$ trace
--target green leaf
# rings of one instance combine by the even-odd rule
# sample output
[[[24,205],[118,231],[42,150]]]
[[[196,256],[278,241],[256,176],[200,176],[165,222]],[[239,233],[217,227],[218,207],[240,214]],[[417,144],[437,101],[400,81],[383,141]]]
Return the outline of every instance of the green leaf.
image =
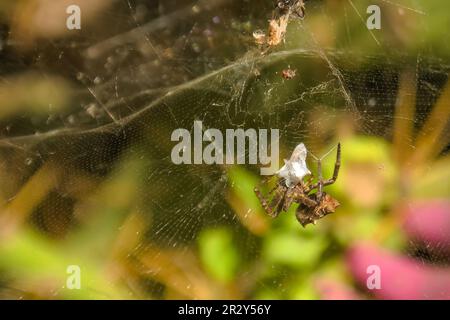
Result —
[[[238,166],[233,166],[228,172],[228,176],[230,181],[230,185],[233,192],[238,195],[240,199],[244,202],[247,207],[256,210],[260,210],[260,206],[259,201],[256,196],[254,192],[254,187],[259,183],[258,179],[255,175],[243,168]]]
[[[327,244],[323,237],[307,238],[303,237],[297,233],[276,232],[267,237],[264,244],[263,253],[267,261],[284,265],[296,268],[309,268],[317,264]]]
[[[201,261],[206,271],[217,280],[225,283],[233,280],[237,270],[239,262],[239,254],[233,242],[233,237],[231,231],[225,228],[221,228],[219,229],[208,229],[203,231],[199,236],[199,252]]]

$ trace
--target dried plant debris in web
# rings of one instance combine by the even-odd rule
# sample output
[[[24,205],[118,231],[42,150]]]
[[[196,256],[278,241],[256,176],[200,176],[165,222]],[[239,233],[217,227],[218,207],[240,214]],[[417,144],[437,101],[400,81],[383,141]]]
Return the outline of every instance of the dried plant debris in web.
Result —
[[[263,53],[264,53],[269,49],[278,45],[284,41],[289,19],[294,18],[299,18],[303,19],[305,15],[305,7],[304,0],[284,0],[276,2],[276,7],[273,13],[273,17],[269,21],[268,31],[267,35],[261,30],[254,31],[253,35],[256,44],[265,47]]]
[[[304,227],[308,224],[316,224],[316,221],[331,213],[335,212],[340,203],[330,195],[323,191],[323,187],[333,184],[337,179],[340,167],[341,159],[341,149],[340,142],[337,146],[336,160],[333,175],[331,179],[323,180],[321,161],[329,152],[325,156],[321,158],[314,157],[317,162],[317,181],[315,182],[310,170],[308,169],[306,164],[307,150],[304,144],[300,143],[294,150],[289,160],[285,160],[285,165],[274,175],[277,179],[275,187],[264,196],[257,186],[254,191],[265,211],[272,217],[276,217],[283,211],[287,212],[291,206],[295,203],[299,205],[296,211],[296,217],[300,224]],[[305,183],[304,179],[307,176],[311,176]]]

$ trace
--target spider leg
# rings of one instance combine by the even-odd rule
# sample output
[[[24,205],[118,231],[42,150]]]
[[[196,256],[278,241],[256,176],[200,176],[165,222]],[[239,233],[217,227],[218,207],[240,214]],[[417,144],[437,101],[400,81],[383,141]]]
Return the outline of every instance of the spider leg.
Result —
[[[341,148],[340,143],[338,143],[337,150],[336,161],[333,176],[331,179],[327,180],[323,183],[323,186],[327,186],[332,184],[337,180],[341,163]]]
[[[301,200],[298,202],[301,204],[307,205],[305,206],[312,208],[317,206],[318,204],[318,202],[312,199],[306,195],[304,194],[298,194],[297,197],[297,199]]]
[[[306,182],[307,186],[308,185],[314,180],[314,176],[311,175]]]
[[[267,201],[263,196],[258,188],[256,188],[255,186],[254,191],[260,202],[263,208],[268,214],[272,216],[273,214],[272,208],[269,205]]]
[[[304,193],[307,194],[309,194],[312,190],[317,189],[317,201],[320,202],[323,192],[323,187],[325,184],[322,178],[322,172],[321,159],[317,159],[317,166],[318,176],[318,180],[315,184],[311,185],[306,188]]]
[[[283,209],[286,213],[288,211],[294,200],[295,194],[295,192],[293,195],[294,189],[291,188],[287,190],[285,196],[285,200],[283,203]]]
[[[269,214],[273,217],[277,217],[279,214],[283,209],[283,204],[285,199],[286,193],[286,189],[282,185],[278,185],[280,186],[276,189],[274,197],[272,199],[270,204],[271,208],[275,208],[275,211],[271,210],[273,211]]]
[[[269,176],[265,178],[254,188],[254,191],[255,195],[256,195],[265,211],[271,214],[272,210],[269,205],[267,200],[266,199],[261,193],[258,187],[270,181],[270,179],[274,176]],[[275,190],[278,186],[278,184],[277,183],[273,189],[269,191],[269,195],[270,194],[275,191]]]
[[[316,189],[318,185],[317,184],[312,184],[313,180],[314,180],[314,176],[311,176],[307,181],[305,184],[304,191],[305,194],[307,194],[311,192],[312,190]]]
[[[306,206],[312,208],[312,207],[316,207],[318,204],[314,199],[307,196],[304,192],[302,187],[298,185],[296,187],[292,189],[288,189],[285,194],[283,205],[283,210],[287,212],[292,204],[294,202],[305,205]]]
[[[280,187],[280,183],[277,183],[269,192],[268,194],[272,194],[275,190],[276,192],[276,189]]]
[[[261,193],[259,189],[255,187],[254,191],[260,202],[263,208],[270,216],[275,217],[280,213],[282,207],[280,205],[284,199],[285,191],[283,186],[279,184],[275,185],[277,186],[268,194],[275,192],[275,193],[270,202],[269,204],[268,201]]]
[[[322,170],[321,159],[318,159],[317,169],[318,171],[318,180],[317,185],[318,183],[317,194],[317,199],[320,204],[323,192],[323,187]]]
[[[341,163],[341,147],[340,143],[338,143],[337,148],[337,154],[336,159],[335,166],[332,178],[324,181],[322,181],[322,187],[327,186],[332,184],[337,180]],[[310,193],[313,190],[320,187],[321,176],[319,176],[318,178],[318,182],[308,187],[305,191],[306,194]],[[321,169],[320,158],[318,161],[318,171],[320,175],[321,175]]]
[[[262,199],[266,202],[260,191],[258,187],[269,182],[274,176],[275,175],[272,175],[265,178],[259,183],[257,187],[254,188],[254,191],[261,203],[263,203]],[[273,193],[278,187],[279,185],[278,183],[267,193],[269,194]]]

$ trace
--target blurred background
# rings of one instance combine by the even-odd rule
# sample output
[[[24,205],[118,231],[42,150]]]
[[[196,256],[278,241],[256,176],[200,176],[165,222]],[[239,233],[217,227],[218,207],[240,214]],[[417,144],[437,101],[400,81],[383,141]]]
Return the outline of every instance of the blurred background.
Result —
[[[449,3],[436,0],[312,0],[306,1],[305,19],[290,19],[281,43],[267,49],[255,44],[254,31],[267,29],[276,4],[271,0],[57,0],[0,1],[0,299],[450,299],[450,86]],[[170,159],[172,130],[180,128],[192,129],[194,120],[203,120],[203,127],[221,129],[275,128],[280,130],[280,162],[289,157],[294,147],[302,141],[314,155],[322,155],[341,142],[342,163],[338,181],[325,189],[342,204],[336,212],[303,229],[295,217],[295,206],[274,220],[264,212],[252,190],[262,179],[257,165],[174,165]],[[381,8],[381,29],[367,30],[367,6],[375,4]],[[81,9],[81,29],[67,29],[67,7],[76,4]],[[324,175],[331,178],[335,157],[333,152],[324,161]],[[373,265],[379,269],[379,286],[373,287]],[[292,79],[282,78],[282,71],[290,68],[296,71]],[[316,163],[308,157],[308,165],[313,174],[317,173]],[[74,270],[79,270],[79,289],[74,288]]]

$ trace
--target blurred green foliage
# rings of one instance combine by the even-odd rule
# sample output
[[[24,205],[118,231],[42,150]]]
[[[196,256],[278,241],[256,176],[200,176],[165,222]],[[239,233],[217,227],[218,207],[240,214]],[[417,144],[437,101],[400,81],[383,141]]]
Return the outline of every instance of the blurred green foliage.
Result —
[[[230,282],[235,278],[239,263],[239,258],[238,251],[233,242],[232,232],[227,229],[224,228],[220,229],[208,229],[203,231],[199,236],[199,254],[206,271],[219,281],[224,282]]]

